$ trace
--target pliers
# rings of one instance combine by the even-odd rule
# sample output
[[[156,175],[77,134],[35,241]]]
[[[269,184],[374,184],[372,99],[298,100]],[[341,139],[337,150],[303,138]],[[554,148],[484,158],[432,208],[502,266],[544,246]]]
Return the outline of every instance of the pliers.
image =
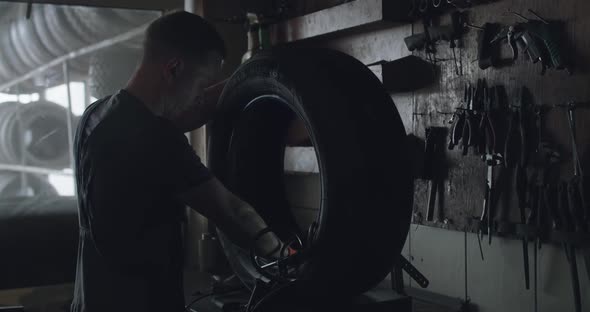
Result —
[[[517,31],[515,26],[511,25],[511,26],[505,28],[492,39],[490,43],[494,44],[495,43],[502,40],[506,39],[512,51],[512,61],[515,61],[518,57],[518,53],[517,40],[516,35]]]
[[[488,89],[486,81],[484,79],[482,88],[483,96],[483,100],[484,108],[482,112],[479,127],[479,131],[483,136],[483,140],[481,140],[480,148],[480,152],[490,154],[496,154],[496,134],[495,125],[493,119],[493,110],[497,100],[499,96],[497,88],[493,88],[494,92],[493,98],[492,99],[491,89]]]
[[[519,92],[517,104],[513,105],[513,109],[510,116],[507,136],[504,148],[504,163],[507,168],[513,168],[517,166],[525,168],[527,161],[527,132],[526,134],[525,116],[526,104],[523,98],[526,91],[526,87],[522,87]]]
[[[475,92],[474,88],[467,84],[464,97],[467,104],[466,110],[463,112],[464,116],[464,121],[462,129],[461,141],[462,153],[463,155],[467,155],[469,146],[475,145],[474,128],[472,124],[473,116],[473,112]]]
[[[448,150],[452,150],[458,145],[462,135],[462,130],[465,120],[465,113],[461,108],[457,108],[453,115],[451,122],[451,128],[449,134],[450,138],[449,141]]]
[[[519,90],[517,103],[513,105],[512,113],[510,117],[508,130],[504,150],[504,163],[507,168],[516,168],[516,186],[520,219],[521,224],[526,224],[526,213],[525,209],[526,205],[527,173],[526,175],[527,153],[527,139],[525,123],[526,102],[524,100],[524,95],[527,89],[523,87]],[[528,246],[528,238],[523,236],[522,240],[524,268],[525,276],[525,281],[526,289],[530,288]]]
[[[463,107],[457,108],[453,116],[452,120],[452,124],[450,134],[449,147],[448,145],[449,150],[453,150],[455,146],[459,145],[461,140],[462,140],[467,117],[466,111],[469,107],[469,96],[470,88],[467,84],[464,90],[463,103]],[[472,126],[469,123],[468,127]],[[466,139],[469,140],[469,138]]]

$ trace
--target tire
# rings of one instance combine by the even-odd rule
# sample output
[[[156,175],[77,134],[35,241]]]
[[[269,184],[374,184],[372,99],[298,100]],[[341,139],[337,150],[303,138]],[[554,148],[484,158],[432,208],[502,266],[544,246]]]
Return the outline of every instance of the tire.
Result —
[[[321,184],[321,199],[317,233],[313,239],[313,251],[300,273],[300,280],[308,280],[309,292],[327,295],[326,288],[340,295],[354,295],[362,293],[382,281],[391,269],[394,257],[400,254],[409,229],[413,194],[413,181],[410,173],[409,158],[405,151],[406,133],[397,109],[378,79],[362,63],[343,53],[325,49],[290,49],[262,52],[240,67],[227,83],[219,102],[224,114],[209,126],[209,166],[213,172],[228,188],[253,206],[284,241],[293,232],[301,233],[305,230],[297,227],[285,196],[283,162],[287,126],[293,118],[302,118],[309,133],[318,159]],[[248,251],[242,250],[220,233],[220,240],[233,270],[250,289],[258,275],[250,263]]]
[[[67,140],[67,111],[61,106],[55,103],[46,101],[38,101],[24,105],[13,102],[0,103],[0,163],[13,164],[22,164],[23,158],[26,165],[39,166],[57,169],[67,168],[71,165]]]

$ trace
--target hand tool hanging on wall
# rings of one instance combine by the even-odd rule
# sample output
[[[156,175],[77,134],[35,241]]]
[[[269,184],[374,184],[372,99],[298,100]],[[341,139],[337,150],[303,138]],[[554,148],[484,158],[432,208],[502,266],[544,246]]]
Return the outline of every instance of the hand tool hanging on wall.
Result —
[[[486,80],[483,79],[480,93],[482,98],[483,108],[480,108],[479,134],[479,154],[496,154],[496,127],[494,114],[499,108],[499,93],[497,88],[488,88]]]
[[[559,21],[551,21],[544,19],[533,11],[529,10],[531,14],[535,15],[538,19],[530,19],[519,13],[513,12],[517,16],[525,20],[525,22],[513,24],[502,28],[490,42],[491,45],[506,41],[510,46],[512,50],[512,62],[518,58],[519,48],[528,55],[531,62],[536,63],[540,62],[542,66],[541,74],[544,74],[547,68],[571,72],[571,63],[567,54],[565,45],[563,38],[565,37],[563,23]]]
[[[462,131],[461,140],[462,153],[464,156],[468,154],[470,146],[476,155],[478,153],[479,133],[477,113],[480,108],[481,104],[478,97],[481,86],[481,80],[477,83],[477,87],[467,86],[465,94],[466,94],[466,99],[467,107],[464,112],[465,116],[465,120]]]
[[[484,106],[479,124],[480,140],[479,146],[480,152],[484,154],[482,157],[487,167],[486,182],[486,191],[484,196],[482,212],[480,219],[480,234],[483,238],[483,228],[485,225],[488,236],[488,243],[491,244],[492,238],[493,224],[495,213],[494,206],[495,208],[494,168],[502,164],[503,159],[501,154],[495,152],[496,148],[496,136],[495,123],[493,119],[493,108],[497,108],[499,97],[497,88],[493,88],[495,94],[493,97],[485,79],[478,82],[479,95],[481,93],[481,100]]]
[[[478,33],[478,39],[477,37],[478,47],[478,64],[480,69],[484,70],[490,67],[495,67],[499,65],[498,63],[499,45],[495,45],[491,43],[495,35],[499,32],[500,26],[494,23],[486,23]]]
[[[544,122],[543,117],[548,108],[542,105],[536,105],[534,109],[535,117],[536,147],[532,160],[532,165],[534,169],[529,192],[529,207],[531,207],[531,212],[528,217],[526,231],[533,232],[534,242],[533,254],[534,306],[534,311],[538,311],[538,252],[541,248],[541,238],[546,239],[546,235],[551,229],[548,217],[555,215],[548,209],[552,209],[548,194],[549,186],[550,182],[558,180],[560,174],[558,164],[561,158],[560,154],[555,147],[545,141],[543,126]]]
[[[563,190],[566,186],[562,185],[562,191],[567,193],[567,203],[564,199],[564,205],[567,204],[569,213],[572,221],[569,225],[568,232],[581,233],[588,233],[588,212],[587,201],[585,197],[584,175],[583,170],[579,156],[576,138],[576,124],[575,113],[578,106],[584,105],[573,102],[564,105],[567,109],[567,117],[571,142],[573,170],[574,176],[567,184],[567,191]],[[578,272],[576,260],[576,249],[574,245],[570,244],[565,246],[569,259],[572,278],[572,286],[574,293],[576,312],[581,311],[581,303]],[[587,273],[590,281],[590,247],[586,245],[582,247],[583,255]]]
[[[468,94],[469,90],[467,84],[464,89],[464,93],[461,106],[457,107],[449,123],[451,124],[449,135],[449,142],[448,149],[452,150],[459,145],[462,138],[463,130],[464,125],[465,127],[466,110],[469,106],[468,101]]]
[[[488,123],[486,127],[486,122],[482,125],[481,115],[484,107],[483,98],[483,80],[479,79],[476,87],[473,87],[469,84],[465,85],[462,105],[456,109],[451,120],[451,128],[449,138],[449,142],[448,149],[453,150],[455,146],[460,145],[463,155],[468,155],[470,146],[475,154],[482,154],[482,149],[483,140],[482,135],[486,134],[480,130],[490,129]]]
[[[527,89],[523,87],[519,90],[517,102],[513,106],[509,119],[508,131],[505,144],[504,153],[504,163],[506,167],[515,169],[516,191],[518,199],[518,204],[520,215],[520,224],[526,224],[526,200],[527,178],[526,169],[528,152],[527,149],[528,143],[526,129],[527,129],[525,116],[526,112],[526,102],[524,98]],[[528,245],[528,237],[525,235],[522,239],[525,282],[526,289],[530,288],[529,266]]]
[[[576,233],[586,233],[590,231],[590,214],[589,199],[587,193],[587,188],[585,176],[579,155],[576,137],[576,121],[575,114],[577,109],[590,107],[588,103],[570,102],[564,105],[555,105],[566,109],[568,123],[572,149],[573,177],[569,182],[568,186],[568,190],[570,209],[575,220],[575,227]],[[590,246],[583,246],[582,251],[588,277],[590,281]]]
[[[487,167],[486,182],[486,190],[484,198],[483,205],[482,214],[480,218],[480,228],[479,232],[482,239],[484,231],[483,231],[482,227],[486,226],[488,237],[488,243],[491,244],[492,239],[492,235],[494,212],[493,208],[495,203],[494,198],[494,168],[502,164],[502,158],[500,154],[487,154],[482,157]]]
[[[436,214],[436,222],[443,222],[445,218],[444,213],[444,168],[446,168],[444,147],[447,129],[443,127],[432,127],[426,129],[426,141],[425,156],[425,178],[429,179],[429,194],[426,215],[426,221],[432,222],[435,221],[434,215]]]
[[[435,58],[434,56],[436,52],[435,44],[440,41],[448,41],[453,54],[453,58],[456,74],[459,75],[460,73],[456,52],[456,41],[464,34],[465,13],[456,11],[451,14],[452,23],[450,25],[438,26],[433,26],[430,17],[424,17],[423,23],[424,25],[424,32],[406,37],[404,41],[409,51],[424,50],[432,63],[435,63]]]
[[[564,252],[569,263],[575,309],[576,312],[581,312],[581,301],[579,279],[576,255],[576,248],[574,244],[564,243],[563,248],[564,248]],[[567,182],[561,182],[558,187],[558,208],[563,226],[563,230],[567,233],[574,233],[574,227],[571,213],[570,213],[568,197],[568,186]]]

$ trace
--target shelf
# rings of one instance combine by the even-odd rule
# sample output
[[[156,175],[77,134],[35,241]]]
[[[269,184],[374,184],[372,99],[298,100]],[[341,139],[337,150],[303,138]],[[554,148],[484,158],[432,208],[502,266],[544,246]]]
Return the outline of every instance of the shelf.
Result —
[[[270,26],[271,41],[275,44],[292,42],[345,31],[358,31],[388,27],[396,24],[412,22],[408,14],[411,8],[411,1],[373,0],[357,0],[299,17],[293,18]]]
[[[48,175],[50,174],[54,175],[73,176],[73,169],[67,169],[61,170],[39,167],[22,165],[6,164],[0,164],[0,171],[6,171],[21,172],[39,174],[44,174]]]

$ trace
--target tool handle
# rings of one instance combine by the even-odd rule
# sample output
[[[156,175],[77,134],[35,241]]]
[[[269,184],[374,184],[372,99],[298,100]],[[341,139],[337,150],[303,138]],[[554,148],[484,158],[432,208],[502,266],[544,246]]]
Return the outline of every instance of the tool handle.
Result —
[[[580,194],[580,198],[581,208],[583,211],[583,219],[585,224],[589,227],[590,227],[590,205],[589,198],[587,198],[588,195],[590,191],[588,188],[590,185],[588,184],[583,176],[579,176],[581,177],[578,177],[578,193]],[[588,270],[590,274],[590,267]]]
[[[552,225],[553,229],[560,230],[562,225],[559,214],[558,207],[558,193],[557,186],[552,184],[547,184],[544,188],[544,196],[545,208],[547,209],[547,213],[550,217],[552,221]]]
[[[526,23],[525,27],[533,37],[537,38],[541,42],[542,42],[549,55],[551,62],[551,67],[558,69],[567,69],[568,63],[563,52],[563,45],[561,39],[562,35],[560,29],[562,28],[559,22],[550,22],[548,25],[543,22],[533,20]]]
[[[536,222],[537,216],[539,213],[538,206],[539,208],[539,194],[540,190],[538,186],[536,185],[531,185],[529,192],[529,197],[528,204],[529,202],[530,213],[527,218],[527,224],[533,224]]]
[[[520,220],[521,223],[524,224],[526,223],[526,201],[527,179],[526,172],[525,168],[521,167],[522,166],[517,166],[515,176],[516,174],[516,189],[517,193],[519,210]]]
[[[477,41],[478,45],[478,64],[480,69],[484,70],[488,68],[496,65],[496,53],[494,53],[494,47],[491,43],[492,37],[494,32],[497,27],[496,24],[487,23],[483,26],[483,30],[478,33]]]
[[[528,31],[526,31],[522,33],[521,40],[524,45],[524,50],[526,50],[530,58],[533,63],[537,63],[539,61],[543,58],[543,55],[539,46],[536,39],[534,39]]]
[[[516,137],[515,133],[515,123],[517,122],[517,118],[514,111],[510,116],[507,134],[505,142],[504,151],[504,161],[505,167],[510,168],[514,167],[516,165],[514,153],[514,146],[513,142]]]
[[[430,180],[429,185],[429,194],[427,207],[426,216],[426,221],[432,222],[434,219],[434,208],[436,200],[437,186],[434,180]]]
[[[449,150],[454,150],[455,145],[456,146],[454,142],[453,143],[452,133],[451,131],[451,134],[449,138],[448,149]]]
[[[465,121],[465,113],[463,112],[459,112],[461,113],[458,113],[457,119],[456,119],[451,132],[452,132],[452,141],[454,146],[459,145],[459,141],[461,140],[463,133],[463,129]]]
[[[409,51],[421,50],[425,48],[426,44],[428,43],[428,39],[425,33],[419,33],[421,34],[417,34],[409,36],[404,38],[404,41]]]
[[[400,263],[402,267],[408,274],[413,279],[423,288],[427,288],[429,284],[429,280],[409,262],[406,258],[401,255],[400,256]]]
[[[483,144],[483,150],[489,154],[494,154],[495,152],[496,135],[493,123],[491,119],[490,113],[482,113],[482,119],[481,123],[480,128],[483,133],[484,140],[482,140]]]
[[[574,227],[576,232],[582,232],[584,229],[584,222],[583,224],[584,216],[584,212],[582,208],[579,200],[580,194],[578,194],[578,182],[575,178],[568,183],[567,190],[569,211],[572,217]]]
[[[581,297],[580,292],[579,277],[577,265],[576,253],[576,249],[573,245],[569,245],[566,249],[567,257],[569,261],[570,267],[570,271],[572,283],[572,288],[574,299],[575,312],[582,312],[581,305]]]
[[[449,131],[449,144],[448,149],[450,150],[454,150],[458,140],[455,139],[455,132],[460,119],[459,115],[456,111],[453,115],[453,123],[451,124],[451,128]]]
[[[517,146],[519,154],[518,156],[519,164],[520,166],[525,167],[526,167],[528,159],[527,148],[527,143],[528,145],[527,138],[526,127],[524,123],[521,118],[520,123],[519,121],[518,133],[519,139],[520,141],[518,146]],[[520,114],[522,118],[522,116],[523,112],[518,113]]]
[[[461,143],[462,149],[462,155],[467,155],[468,153],[469,144],[471,140],[472,127],[470,119],[469,118],[471,117],[466,115],[465,113],[465,118],[462,130],[462,139]]]
[[[558,186],[558,210],[561,221],[563,226],[562,230],[568,232],[573,231],[572,220],[571,222],[569,207],[567,189],[567,182],[561,182]]]

